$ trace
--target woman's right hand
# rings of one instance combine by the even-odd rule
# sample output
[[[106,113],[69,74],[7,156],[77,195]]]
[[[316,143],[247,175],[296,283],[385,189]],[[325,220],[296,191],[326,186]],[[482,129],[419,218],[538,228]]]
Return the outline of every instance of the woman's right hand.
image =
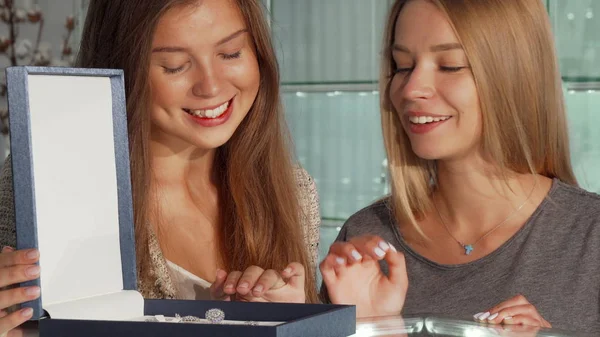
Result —
[[[0,253],[0,288],[5,290],[0,290],[0,334],[3,334],[19,326],[30,319],[33,313],[32,308],[26,308],[10,313],[6,310],[12,306],[36,299],[40,296],[40,288],[36,286],[30,287],[19,287],[8,289],[3,289],[6,287],[16,285],[22,282],[38,279],[40,272],[40,267],[36,264],[39,260],[39,252],[35,249],[20,250],[16,251],[10,247],[4,247]]]
[[[391,245],[380,238],[375,236],[363,236],[352,239],[348,242],[337,242],[332,245],[328,255],[321,264],[320,268],[329,297],[332,303],[339,304],[356,305],[356,314],[358,318],[366,317],[400,315],[408,288],[408,281],[404,256]],[[388,263],[390,273],[386,276],[381,270],[378,261],[384,259]]]

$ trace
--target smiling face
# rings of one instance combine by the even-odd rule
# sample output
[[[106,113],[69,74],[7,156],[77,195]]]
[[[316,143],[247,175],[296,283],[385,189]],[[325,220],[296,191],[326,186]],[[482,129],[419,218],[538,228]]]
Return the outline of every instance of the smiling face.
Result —
[[[432,2],[425,0],[413,0],[407,2],[397,18],[392,53],[396,67],[390,87],[390,99],[410,140],[412,148],[416,155],[425,159],[454,159],[466,156],[478,150],[481,138],[482,122],[479,101],[474,79],[466,56],[449,22],[442,12]]]
[[[260,77],[257,59],[252,38],[248,32],[245,21],[237,5],[231,0],[202,0],[193,5],[175,7],[166,12],[159,20],[153,37],[151,61],[149,77],[152,95],[151,114],[153,139],[171,148],[180,149],[192,147],[207,150],[218,148],[229,140],[251,108],[259,90]]]

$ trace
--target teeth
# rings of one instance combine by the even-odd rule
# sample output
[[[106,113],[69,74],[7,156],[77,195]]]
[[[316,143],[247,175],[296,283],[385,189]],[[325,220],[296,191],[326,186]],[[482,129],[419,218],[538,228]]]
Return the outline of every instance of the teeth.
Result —
[[[426,116],[410,116],[409,119],[411,123],[416,124],[424,124],[434,122],[444,121],[450,118],[451,116],[438,117]]]
[[[229,101],[214,109],[200,110],[188,110],[186,109],[185,111],[195,116],[206,118],[216,118],[222,115],[227,109],[229,105]]]

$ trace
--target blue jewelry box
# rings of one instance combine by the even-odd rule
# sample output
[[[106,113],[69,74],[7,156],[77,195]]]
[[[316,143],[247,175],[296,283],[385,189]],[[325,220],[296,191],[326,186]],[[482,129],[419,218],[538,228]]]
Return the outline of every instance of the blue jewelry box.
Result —
[[[41,278],[21,286],[41,286],[41,298],[22,305],[34,309],[33,320],[38,321],[40,336],[181,336],[321,336],[340,337],[355,334],[355,306],[277,303],[256,303],[204,301],[158,300],[143,299],[137,289],[132,200],[123,70],[39,67],[7,67],[7,78],[17,244],[17,249],[38,248],[40,253]],[[203,318],[209,309],[219,309],[225,316],[225,321],[215,324],[147,322],[148,316],[196,316]],[[277,322],[268,326],[262,322]]]

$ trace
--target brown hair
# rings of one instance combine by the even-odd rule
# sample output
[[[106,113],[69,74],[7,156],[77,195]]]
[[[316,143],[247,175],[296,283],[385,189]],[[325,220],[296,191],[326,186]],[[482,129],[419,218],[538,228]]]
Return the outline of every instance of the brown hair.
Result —
[[[428,0],[435,4],[447,17],[469,60],[479,97],[483,121],[483,149],[498,166],[505,177],[512,172],[523,173],[537,173],[550,178],[557,178],[569,184],[578,185],[571,166],[565,107],[551,26],[543,4],[538,0]],[[431,178],[435,178],[435,162],[421,159],[412,151],[409,139],[402,127],[398,115],[390,100],[390,83],[396,66],[390,49],[394,42],[396,22],[403,7],[409,0],[397,0],[390,10],[385,31],[380,82],[382,126],[390,170],[392,189],[391,203],[398,221],[412,224],[420,231],[415,220],[430,209]]]
[[[227,270],[243,270],[251,265],[282,270],[291,261],[302,263],[306,269],[306,298],[309,303],[317,300],[314,272],[303,237],[299,202],[290,149],[289,133],[285,124],[279,92],[279,71],[266,19],[258,0],[236,0],[254,42],[260,73],[260,87],[253,106],[230,140],[217,151],[215,167],[220,175],[221,221],[218,232],[219,251]],[[182,0],[91,0],[77,63],[79,67],[98,68],[118,68],[124,70],[128,118],[138,271],[139,277],[148,277],[150,263],[147,222],[152,206],[148,200],[150,181],[149,139],[151,122],[149,116],[150,89],[148,79],[152,38],[157,22],[166,11],[175,6],[194,4],[198,1]]]

